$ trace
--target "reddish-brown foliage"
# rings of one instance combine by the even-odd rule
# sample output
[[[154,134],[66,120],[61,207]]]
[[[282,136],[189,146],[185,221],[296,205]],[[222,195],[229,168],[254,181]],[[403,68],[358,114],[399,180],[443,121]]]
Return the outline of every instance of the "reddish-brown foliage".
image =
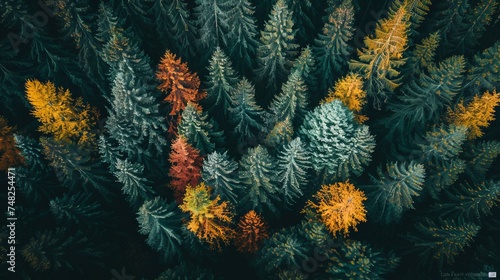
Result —
[[[23,157],[20,154],[19,150],[16,148],[13,133],[14,128],[8,126],[7,121],[0,115],[0,170],[6,170],[10,167],[13,167],[22,164],[24,161]]]
[[[256,252],[264,239],[268,238],[267,226],[261,217],[253,210],[251,210],[241,218],[238,224],[237,235],[236,234],[235,244],[238,251],[252,253]]]

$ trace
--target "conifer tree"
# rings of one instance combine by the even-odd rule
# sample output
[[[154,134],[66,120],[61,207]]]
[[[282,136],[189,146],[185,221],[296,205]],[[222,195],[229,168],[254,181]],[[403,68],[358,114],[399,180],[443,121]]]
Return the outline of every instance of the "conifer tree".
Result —
[[[443,2],[440,6],[439,10],[436,14],[433,24],[436,31],[440,33],[443,43],[441,46],[445,53],[450,52],[453,48],[453,37],[464,27],[467,15],[469,12],[470,5],[468,0],[456,0],[458,1]]]
[[[174,189],[176,198],[179,203],[181,202],[187,185],[196,186],[201,176],[202,158],[199,153],[199,151],[190,145],[183,136],[179,136],[172,144],[169,159],[171,166],[169,170],[169,175],[171,178],[170,186]]]
[[[426,133],[425,140],[424,144],[420,144],[423,154],[428,160],[434,159],[443,160],[448,160],[457,157],[462,150],[462,146],[466,139],[467,133],[467,128],[462,126],[457,126],[451,125],[447,127],[445,126],[437,127]]]
[[[123,160],[117,159],[115,170],[114,174],[118,180],[122,185],[122,192],[126,195],[128,200],[132,206],[136,209],[142,205],[145,201],[151,199],[155,193],[151,186],[151,182],[144,178],[144,166],[138,163],[130,163],[127,159]]]
[[[448,119],[450,123],[459,126],[465,126],[469,129],[468,138],[472,139],[483,136],[482,127],[488,127],[490,122],[494,120],[495,108],[500,102],[500,94],[495,91],[491,93],[487,91],[480,97],[476,94],[472,101],[465,107],[462,100],[456,107],[455,110],[448,110]]]
[[[182,211],[190,213],[190,218],[187,224],[187,228],[192,232],[196,234],[197,237],[210,244],[212,248],[220,248],[222,244],[228,244],[230,240],[234,237],[234,231],[231,227],[234,215],[231,204],[226,201],[221,201],[220,197],[211,198],[211,188],[202,183],[195,187],[188,186],[182,204],[179,206]]]
[[[468,151],[467,156],[470,159],[467,164],[467,174],[476,181],[484,180],[486,173],[490,168],[492,164],[497,157],[500,153],[500,142],[496,141],[483,141],[476,144]]]
[[[340,5],[327,16],[322,31],[314,41],[315,45],[313,51],[318,61],[318,72],[320,83],[320,89],[324,91],[332,86],[336,77],[340,76],[339,74],[347,64],[347,60],[351,51],[351,47],[347,43],[352,39],[354,32],[354,8],[351,1],[345,1]]]
[[[387,164],[387,173],[383,172],[379,166],[378,171],[378,179],[372,176],[373,190],[368,196],[374,211],[379,218],[376,220],[386,224],[399,221],[404,211],[408,209],[414,209],[413,202],[413,198],[419,196],[424,183],[425,173],[424,166],[411,161],[410,164],[393,162]]]
[[[366,93],[363,89],[363,80],[359,75],[351,73],[336,82],[334,89],[328,91],[328,96],[321,103],[326,103],[331,102],[338,99],[355,114],[354,116],[359,123],[362,123],[367,120],[367,117],[359,114],[361,111],[363,106],[366,102]]]
[[[51,200],[49,204],[51,212],[59,225],[71,224],[80,226],[97,226],[102,225],[109,221],[110,216],[108,212],[103,211],[101,204],[96,201],[92,201],[90,193],[78,192],[80,193],[72,194],[66,193],[62,196]]]
[[[257,146],[257,147],[249,149],[247,154],[243,155],[240,162],[239,178],[244,187],[241,194],[240,204],[241,208],[247,211],[254,210],[258,213],[262,213],[265,211],[270,211],[276,214],[278,210],[275,204],[280,201],[279,194],[279,189],[275,186],[276,180],[276,165],[275,161],[268,152],[267,149],[261,146]]]
[[[486,49],[482,52],[475,55],[472,62],[471,61],[472,66],[468,72],[467,81],[467,85],[473,86],[478,89],[482,89],[493,90],[500,87],[500,59],[497,58],[500,54],[500,39],[491,47]]]
[[[292,14],[284,0],[278,0],[273,7],[269,20],[265,24],[264,30],[261,33],[260,44],[257,51],[257,55],[258,67],[255,73],[258,79],[266,84],[266,88],[272,92],[277,90],[279,86],[286,78],[292,65],[293,58],[296,54],[298,46],[295,42],[295,36],[296,30],[293,29],[294,23],[292,19]],[[265,99],[270,100],[269,96]]]
[[[20,155],[20,151],[16,146],[16,142],[14,138],[14,132],[15,128],[8,125],[7,120],[0,116],[0,170],[5,171],[9,168],[17,166],[24,163],[24,158]]]
[[[311,36],[311,30],[314,30],[314,18],[311,17],[317,16],[315,13],[314,7],[311,0],[286,0],[286,3],[290,10],[292,15],[292,19],[294,24],[297,28],[297,38],[302,42],[308,41]]]
[[[425,182],[426,188],[434,199],[437,199],[440,192],[455,183],[458,178],[458,176],[464,172],[466,168],[466,162],[463,160],[458,158],[454,158],[449,160],[434,160],[427,162],[426,167],[428,175]]]
[[[155,280],[184,280],[188,279],[199,280],[215,280],[213,273],[203,267],[195,266],[182,262],[182,263],[166,270],[159,275]]]
[[[256,20],[254,15],[255,9],[251,1],[247,0],[234,0],[233,8],[229,11],[228,26],[231,26],[227,35],[227,41],[230,42],[226,47],[226,51],[234,64],[234,66],[240,73],[249,74],[254,65],[254,60],[257,48],[259,44],[257,40],[257,31]]]
[[[317,67],[317,63],[315,57],[314,57],[312,48],[308,45],[304,48],[303,48],[298,58],[293,62],[293,66],[290,72],[292,73],[294,72],[298,73],[307,86],[309,93],[310,94],[314,93],[317,88],[317,79],[316,75]]]
[[[236,245],[238,251],[242,252],[251,253],[255,253],[259,248],[264,240],[268,238],[267,228],[269,228],[262,217],[253,210],[252,210],[247,213],[240,219],[236,233],[235,245]]]
[[[231,96],[232,106],[230,109],[230,117],[231,121],[234,126],[234,133],[240,143],[249,139],[255,139],[256,136],[262,128],[262,108],[255,103],[255,90],[252,84],[244,77],[238,84],[236,89]]]
[[[222,0],[195,0],[196,7],[194,8],[194,12],[198,29],[199,41],[199,50],[204,50],[206,54],[211,55],[217,46],[221,46],[223,49],[228,44],[227,39],[227,34],[229,29],[232,28],[229,24],[230,11],[234,8],[234,1]]]
[[[431,70],[434,65],[434,59],[440,40],[440,34],[437,32],[435,32],[426,37],[422,40],[420,44],[417,44],[413,50],[408,52],[408,58],[402,70],[404,78],[407,80],[417,77],[423,73],[425,69],[433,71]]]
[[[430,9],[429,7],[431,4],[431,0],[397,0],[392,3],[390,8],[394,11],[400,7],[404,5],[410,15],[409,22],[410,20],[409,32],[409,36],[420,34],[416,31],[421,24],[424,20],[426,16]]]
[[[390,12],[388,18],[379,21],[375,30],[375,35],[365,37],[364,42],[365,48],[358,50],[358,60],[351,60],[349,64],[351,71],[356,71],[363,75],[365,79],[365,87],[368,95],[374,98],[374,107],[380,107],[380,102],[387,98],[387,93],[390,93],[400,85],[400,80],[398,68],[404,65],[405,61],[402,56],[404,51],[407,47],[407,36],[409,24],[409,14],[405,5],[401,5],[397,10]]]
[[[181,227],[181,217],[176,208],[177,208],[175,203],[168,203],[163,199],[158,196],[153,199],[145,201],[138,211],[137,218],[140,228],[139,232],[148,236],[146,241],[149,246],[155,250],[160,252],[164,260],[168,260],[173,256],[179,253],[180,245],[182,244]]]
[[[222,199],[237,205],[238,201],[238,194],[242,186],[237,178],[238,163],[228,157],[227,152],[220,153],[216,152],[207,155],[203,162],[202,179],[208,185],[214,188],[214,195],[220,195]]]
[[[286,118],[285,120],[276,123],[272,128],[267,135],[264,140],[264,144],[268,147],[275,148],[291,141],[294,134],[293,125],[289,118]]]
[[[330,185],[323,185],[321,188],[313,197],[316,202],[309,200],[308,201],[305,207],[316,211],[316,212],[320,217],[321,222],[325,224],[329,231],[335,236],[339,233],[343,234],[344,236],[348,235],[350,228],[353,228],[356,232],[357,230],[356,226],[361,222],[366,222],[366,211],[363,203],[366,199],[364,192],[356,189],[354,185],[347,181],[345,182],[340,182]]]
[[[307,176],[309,168],[310,157],[301,139],[297,137],[285,146],[278,156],[277,166],[278,172],[278,177],[277,179],[280,183],[285,203],[292,206],[296,199],[300,198],[303,194],[303,189],[307,186],[308,180]]]

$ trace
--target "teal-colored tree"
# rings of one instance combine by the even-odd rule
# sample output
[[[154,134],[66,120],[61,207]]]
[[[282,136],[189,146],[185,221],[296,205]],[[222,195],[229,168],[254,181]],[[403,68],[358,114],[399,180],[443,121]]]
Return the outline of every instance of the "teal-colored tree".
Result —
[[[184,280],[188,279],[197,280],[212,280],[216,279],[212,273],[207,269],[189,264],[183,262],[176,266],[168,269],[163,272],[154,279],[157,280]]]
[[[245,211],[254,210],[261,213],[270,211],[275,214],[279,211],[278,210],[275,204],[280,201],[279,194],[279,190],[276,186],[276,160],[268,153],[267,149],[261,146],[256,146],[258,147],[248,149],[248,153],[241,158],[240,164],[239,179],[244,187],[243,187],[239,196],[240,198],[240,207]]]
[[[470,245],[480,228],[478,225],[462,220],[438,220],[437,222],[426,219],[420,222],[415,225],[415,230],[407,234],[406,239],[412,243],[413,249],[419,256],[418,260],[417,267],[425,268],[429,269],[435,265],[437,268],[441,268],[444,263],[452,264],[456,256],[463,252],[464,248]]]
[[[138,163],[134,163],[130,162],[126,159],[125,160],[117,159],[114,174],[117,179],[122,185],[122,193],[123,191],[134,210],[141,206],[143,202],[151,198],[155,193],[151,186],[151,182],[144,178],[144,166]]]
[[[238,195],[241,191],[241,185],[238,179],[238,163],[230,158],[226,152],[222,153],[216,152],[208,154],[203,163],[202,178],[206,185],[214,188],[214,195],[220,195],[223,200],[229,201],[234,205],[238,205]]]
[[[205,103],[207,108],[207,112],[212,116],[220,123],[226,123],[222,121],[229,115],[228,109],[231,107],[231,94],[236,90],[239,80],[237,74],[234,70],[231,62],[222,49],[217,47],[210,60],[209,72],[206,84],[206,89],[207,95],[205,99]]]
[[[470,159],[467,163],[467,167],[466,172],[473,180],[477,181],[484,180],[486,174],[490,168],[495,159],[500,155],[500,142],[496,141],[483,141],[476,144],[469,149],[466,154],[467,158]]]
[[[441,191],[452,185],[456,182],[460,174],[464,172],[467,166],[465,160],[458,158],[454,158],[446,161],[440,160],[434,160],[426,163],[426,167],[428,176],[427,176],[425,184],[426,186],[425,188],[430,194],[436,200],[441,192]]]
[[[429,160],[435,159],[442,160],[447,160],[458,157],[462,150],[462,146],[466,140],[468,131],[467,127],[461,126],[450,125],[446,126],[437,127],[426,133],[424,144],[420,144],[424,156]]]
[[[229,19],[230,15],[229,12],[233,9],[235,1],[223,0],[195,0],[196,7],[194,9],[195,21],[198,28],[198,44],[199,50],[203,50],[204,53],[211,55],[217,46],[224,48],[228,43],[227,38],[227,34],[232,26],[229,26]]]
[[[231,27],[227,35],[227,41],[231,43],[226,46],[226,51],[234,65],[235,68],[241,73],[246,74],[250,74],[255,62],[254,59],[259,44],[257,38],[258,33],[257,32],[256,20],[254,15],[255,8],[250,0],[234,0],[233,9],[229,11],[228,25]]]
[[[255,139],[257,135],[262,129],[262,116],[263,112],[261,107],[256,104],[255,97],[255,90],[253,85],[244,77],[238,84],[236,89],[231,96],[232,106],[229,110],[230,112],[230,122],[233,124],[235,137],[240,143],[245,142],[251,139]]]
[[[431,4],[432,0],[397,0],[393,2],[389,9],[396,10],[404,4],[410,15],[409,22],[410,20],[410,27],[409,34],[410,36],[415,35],[419,35],[419,32],[417,30],[424,20],[430,9]]]
[[[159,197],[155,197],[154,199],[146,201],[140,208],[137,214],[137,220],[140,227],[139,232],[142,234],[147,235],[146,243],[152,248],[160,253],[163,260],[167,260],[178,254],[182,241],[181,222],[182,216],[178,211],[176,202],[168,203],[163,199]]]
[[[265,84],[267,89],[273,92],[277,90],[282,82],[286,79],[293,64],[293,60],[297,52],[298,45],[294,43],[296,30],[293,29],[294,23],[292,19],[292,14],[289,9],[284,0],[278,0],[274,6],[268,21],[265,24],[264,30],[261,33],[260,44],[257,51],[257,58],[258,66],[255,73],[258,80]],[[270,100],[272,96],[268,94],[264,99]]]
[[[210,119],[199,109],[195,107],[192,103],[188,103],[188,104],[182,113],[182,118],[178,125],[178,134],[186,138],[187,142],[200,151],[201,156],[213,152],[216,147],[221,145],[224,141],[223,132],[218,130],[215,122]]]
[[[290,10],[292,14],[292,19],[295,26],[297,26],[297,39],[301,42],[305,42],[309,41],[314,34],[311,30],[315,30],[314,21],[314,17],[318,16],[314,6],[311,0],[286,0],[286,3]]]
[[[290,73],[297,72],[305,83],[310,94],[315,92],[317,88],[317,84],[318,84],[316,75],[317,67],[317,63],[315,58],[313,54],[312,48],[308,45],[303,48],[298,58],[293,62],[293,66]]]
[[[352,38],[354,34],[354,8],[351,1],[345,1],[335,9],[325,18],[325,22],[322,31],[314,41],[314,46],[313,51],[318,62],[318,75],[320,83],[319,88],[321,91],[325,91],[334,85],[336,78],[344,74],[343,71],[347,64],[351,48],[348,43]]]
[[[433,20],[433,24],[434,30],[440,33],[443,43],[440,47],[441,51],[446,53],[450,52],[453,46],[453,38],[460,30],[464,28],[465,22],[470,9],[470,5],[468,0],[458,0],[456,1],[442,2],[439,6],[438,10]]]
[[[281,190],[285,203],[289,205],[293,205],[297,199],[303,195],[303,189],[307,186],[308,180],[307,176],[309,168],[310,157],[303,143],[300,138],[296,138],[289,143],[285,145],[278,155],[277,167],[278,171],[278,177],[277,179],[280,184]]]
[[[500,52],[500,39],[491,47],[486,49],[482,52],[475,55],[471,63],[472,67],[468,71],[466,87],[471,87],[477,90],[485,89],[492,90],[500,88],[500,59],[498,59]]]
[[[101,204],[93,199],[89,193],[80,192],[75,194],[65,193],[63,196],[52,199],[49,204],[51,212],[59,225],[63,226],[72,225],[78,225],[79,227],[92,226],[101,226],[111,221],[109,213],[103,210]]]
[[[403,66],[402,71],[405,80],[409,81],[409,80],[417,78],[425,72],[434,66],[434,60],[436,53],[440,40],[440,34],[437,32],[435,32],[430,34],[426,37],[410,51],[408,51],[407,63]]]
[[[290,119],[286,118],[286,119],[280,122],[275,123],[273,128],[272,127],[267,135],[264,140],[265,145],[270,148],[275,148],[280,146],[291,141],[294,134],[293,124]]]
[[[371,152],[373,152],[375,145],[374,137],[370,133],[367,126],[358,124],[354,119],[353,113],[338,100],[335,100],[331,102],[323,104],[307,114],[302,125],[299,130],[299,135],[304,141],[311,154],[311,164],[315,171],[322,177],[324,182],[336,178],[348,177],[348,173],[360,174],[365,166],[371,161]]]
[[[425,177],[425,172],[424,165],[413,162],[407,163],[402,163],[392,162],[387,164],[386,168],[387,172],[382,172],[382,168],[378,167],[378,178],[372,177],[372,186],[369,187],[368,202],[369,206],[374,212],[368,211],[379,222],[386,224],[392,223],[400,221],[401,217],[405,210],[414,209],[414,197],[418,197],[421,193]]]

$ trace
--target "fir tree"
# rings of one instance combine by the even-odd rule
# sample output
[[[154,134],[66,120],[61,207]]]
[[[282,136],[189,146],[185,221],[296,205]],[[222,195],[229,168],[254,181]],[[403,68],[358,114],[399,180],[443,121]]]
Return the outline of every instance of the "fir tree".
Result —
[[[81,193],[72,194],[66,193],[62,196],[51,200],[49,204],[51,212],[59,225],[68,224],[75,224],[79,226],[101,226],[110,220],[110,215],[102,209],[101,203],[92,200],[90,193],[79,192]]]
[[[255,73],[259,81],[265,82],[267,88],[272,92],[277,90],[279,86],[287,76],[292,65],[293,57],[295,56],[298,45],[294,43],[296,30],[293,29],[294,23],[292,19],[292,14],[289,9],[284,0],[278,0],[274,6],[268,21],[266,23],[264,29],[261,34],[260,44],[257,51],[257,55],[258,67]],[[270,100],[269,96],[265,99]]]
[[[247,213],[240,219],[236,233],[235,244],[239,252],[254,253],[259,249],[261,244],[264,240],[268,238],[267,225],[259,214],[252,210]]]
[[[464,172],[466,168],[466,163],[464,160],[457,158],[452,158],[454,159],[444,161],[442,160],[434,160],[427,162],[426,167],[428,175],[425,182],[426,188],[434,199],[437,199],[440,192],[453,184],[458,178],[458,176]]]
[[[122,189],[123,193],[127,196],[127,198],[130,203],[135,209],[141,206],[143,203],[145,201],[152,198],[155,193],[151,186],[150,187],[151,182],[144,178],[144,166],[138,163],[130,163],[127,159],[123,160],[117,159],[115,170],[114,174],[120,183],[123,184]]]
[[[317,63],[315,57],[314,57],[312,48],[308,44],[301,52],[299,57],[293,62],[293,66],[290,72],[292,73],[294,72],[298,73],[307,86],[307,88],[310,94],[314,93],[317,88],[317,79],[316,75],[317,67]]]
[[[249,149],[247,154],[243,155],[240,164],[239,178],[244,187],[242,191],[240,202],[241,208],[247,211],[250,210],[254,210],[259,213],[262,213],[269,210],[274,213],[277,213],[277,208],[275,204],[280,201],[279,196],[279,189],[275,186],[276,178],[275,172],[276,170],[276,165],[275,161],[264,147],[260,146],[256,146],[258,147]]]
[[[208,55],[212,54],[216,47],[220,46],[224,48],[228,44],[227,39],[227,34],[229,29],[232,28],[229,24],[230,11],[234,8],[234,1],[222,0],[211,0],[207,1],[201,0],[195,0],[196,6],[194,10],[196,20],[196,24],[198,28],[199,42],[199,49],[205,51]]]
[[[231,96],[232,106],[230,109],[230,117],[231,121],[234,126],[234,133],[240,143],[251,139],[255,139],[257,134],[262,128],[262,108],[255,103],[255,90],[252,84],[247,79],[243,78],[238,84],[236,89]]]
[[[286,118],[285,120],[276,123],[269,132],[264,140],[264,144],[268,147],[275,148],[291,141],[294,134],[293,125],[290,119]]]
[[[433,24],[434,28],[439,32],[443,40],[443,44],[441,46],[445,53],[450,52],[453,48],[453,38],[460,30],[464,28],[467,15],[469,11],[470,5],[468,0],[455,0],[457,1],[443,2],[441,5],[438,12],[436,14]]]
[[[429,160],[433,159],[444,160],[448,160],[457,157],[462,150],[462,146],[466,139],[467,132],[467,128],[462,126],[457,126],[451,125],[447,127],[443,126],[435,128],[427,133],[425,137],[425,143],[420,145],[424,156]]]
[[[309,40],[311,36],[311,30],[314,30],[314,18],[311,17],[316,16],[313,4],[312,4],[311,0],[286,0],[286,3],[290,10],[292,15],[292,19],[295,26],[297,26],[297,36],[300,41],[305,42]]]
[[[159,197],[155,197],[154,199],[145,201],[137,213],[137,218],[140,228],[139,232],[148,236],[146,240],[147,244],[152,248],[161,253],[163,259],[166,260],[179,253],[180,246],[182,243],[182,239],[180,230],[181,226],[181,216],[176,209],[177,208],[175,203],[168,203],[163,199]]]
[[[421,43],[416,45],[414,49],[408,53],[408,57],[407,61],[402,70],[404,78],[407,80],[417,77],[422,74],[426,70],[433,70],[431,69],[434,65],[434,59],[440,40],[440,34],[437,32],[435,32],[424,38]]]
[[[228,157],[227,152],[222,153],[214,152],[207,155],[203,162],[202,179],[208,185],[214,188],[214,195],[220,195],[222,199],[229,201],[235,205],[238,203],[238,193],[242,187],[237,177],[238,163]]]
[[[390,9],[394,11],[400,7],[404,5],[410,15],[409,22],[410,20],[409,34],[411,37],[414,33],[416,35],[420,34],[416,31],[421,24],[424,20],[426,16],[430,9],[429,7],[431,4],[431,0],[397,0],[392,3]]]
[[[497,157],[500,153],[500,142],[496,141],[483,141],[474,145],[467,153],[467,157],[470,159],[467,164],[467,174],[476,181],[483,180],[487,172],[490,168],[492,164]]]
[[[472,62],[471,61],[472,66],[468,72],[467,81],[467,85],[472,86],[478,89],[484,89],[492,91],[493,90],[500,87],[500,59],[497,58],[500,54],[500,41],[498,41],[491,47],[486,49],[482,52],[475,55]]]
[[[0,115],[0,170],[5,171],[9,168],[14,167],[20,165],[24,163],[24,158],[20,154],[20,150],[16,147],[16,143],[13,132],[14,132],[15,128],[8,125],[7,121]]]

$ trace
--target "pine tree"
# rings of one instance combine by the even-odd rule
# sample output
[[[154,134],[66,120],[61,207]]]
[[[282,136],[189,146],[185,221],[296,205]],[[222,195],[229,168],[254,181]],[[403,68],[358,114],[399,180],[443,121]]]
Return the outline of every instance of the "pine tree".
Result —
[[[240,192],[241,186],[237,176],[238,163],[228,157],[227,152],[222,153],[214,152],[207,155],[203,162],[202,179],[208,185],[214,188],[214,195],[220,195],[222,199],[237,205],[238,201],[238,192]]]
[[[72,194],[66,193],[62,196],[51,200],[49,204],[51,212],[59,225],[67,225],[67,224],[80,226],[101,226],[110,221],[110,217],[109,213],[104,211],[100,203],[96,201],[92,201],[91,195],[89,193],[79,192],[80,193]]]
[[[490,168],[492,164],[497,157],[500,153],[500,142],[496,141],[483,141],[476,144],[468,151],[467,156],[470,159],[467,163],[467,174],[476,181],[484,180],[486,173]]]
[[[334,83],[335,79],[347,64],[347,61],[351,51],[351,47],[347,44],[352,38],[354,34],[354,8],[351,1],[345,1],[335,9],[325,18],[325,22],[322,31],[314,41],[314,46],[313,51],[319,63],[317,72],[320,78],[320,90],[325,90],[331,87]]]
[[[206,85],[207,96],[205,100],[208,109],[207,111],[218,120],[222,121],[228,116],[228,112],[227,108],[231,108],[231,95],[236,89],[238,82],[238,77],[232,66],[231,61],[219,47],[217,47],[211,58],[210,62],[208,78]]]
[[[400,80],[398,68],[404,65],[405,61],[402,56],[404,51],[407,47],[407,37],[408,29],[410,24],[408,20],[409,14],[404,4],[395,11],[390,12],[388,18],[379,21],[375,30],[375,35],[365,37],[364,42],[365,48],[358,50],[358,61],[352,59],[349,64],[350,70],[359,72],[366,79],[365,86],[368,95],[374,98],[374,107],[380,107],[380,102],[387,98],[387,93],[390,93],[400,85]]]
[[[179,203],[181,202],[185,192],[186,185],[196,186],[201,178],[202,157],[200,155],[199,151],[190,145],[183,136],[179,136],[172,144],[169,159],[171,166],[169,170],[169,175],[171,178],[170,186],[174,189],[176,198]]]
[[[196,73],[191,73],[188,68],[187,63],[181,61],[181,59],[176,57],[176,55],[167,50],[165,54],[162,58],[158,66],[158,70],[156,74],[156,77],[160,83],[158,87],[161,91],[167,94],[164,100],[168,102],[172,105],[172,109],[169,115],[180,115],[181,111],[185,108],[188,103],[199,104],[197,103],[207,95],[205,93],[199,90],[200,85],[200,81]]]
[[[279,189],[275,186],[276,178],[276,165],[275,161],[268,152],[267,149],[261,146],[257,146],[257,147],[249,149],[247,154],[243,155],[240,162],[240,166],[239,177],[241,182],[245,187],[242,191],[240,202],[241,208],[247,211],[250,210],[254,210],[259,213],[270,211],[276,214],[278,210],[275,204],[280,201],[279,196]]]
[[[254,16],[255,9],[251,1],[247,0],[235,0],[233,9],[229,11],[228,26],[231,26],[227,35],[227,41],[231,43],[226,45],[226,51],[233,62],[235,67],[240,73],[249,74],[254,64],[254,59],[258,45],[256,20]]]
[[[402,70],[404,78],[408,80],[419,76],[426,70],[431,69],[434,65],[434,59],[440,40],[440,35],[437,31],[422,39],[421,43],[416,45],[414,49],[408,53],[408,58],[406,63],[403,67]]]
[[[127,159],[123,160],[117,159],[114,175],[122,185],[122,192],[126,195],[128,200],[133,207],[135,209],[139,207],[147,200],[151,199],[155,193],[151,186],[151,182],[144,178],[144,166],[138,163],[130,163]]]
[[[280,183],[285,202],[289,205],[293,205],[296,199],[300,198],[303,194],[302,190],[307,186],[308,180],[307,176],[309,168],[310,157],[301,139],[297,137],[285,146],[278,156],[277,166],[278,172],[278,177],[277,179]]]
[[[196,20],[196,24],[198,28],[198,33],[199,37],[198,46],[199,50],[204,50],[206,54],[211,55],[217,46],[221,46],[223,49],[228,44],[227,39],[228,30],[232,27],[229,24],[230,11],[234,8],[234,1],[222,0],[195,0],[196,7],[194,9],[194,13]]]
[[[238,251],[248,253],[255,253],[259,248],[264,240],[268,238],[267,228],[269,228],[262,217],[253,210],[252,210],[247,213],[240,219],[236,233],[235,245],[236,245]]]
[[[232,106],[230,109],[230,119],[235,128],[233,130],[240,143],[247,140],[256,138],[256,136],[262,128],[262,108],[255,103],[255,90],[252,84],[244,77],[238,84],[236,89],[231,96]]]
[[[8,125],[7,120],[0,116],[0,170],[5,171],[9,168],[15,167],[24,163],[24,158],[20,154],[20,150],[16,147],[16,143],[14,137],[14,132],[15,128]]]
[[[312,48],[308,45],[304,48],[303,48],[298,58],[293,62],[293,66],[290,72],[292,73],[294,72],[298,73],[307,86],[309,93],[310,94],[314,93],[317,88],[317,76],[316,78],[317,64],[316,59],[315,59]]]
[[[462,100],[457,106],[454,111],[448,109],[448,119],[450,123],[459,126],[464,126],[468,127],[468,138],[472,139],[483,136],[483,133],[480,127],[488,127],[490,122],[494,120],[495,108],[500,102],[500,94],[495,91],[491,93],[487,91],[480,97],[476,94],[472,101],[465,107]]]
[[[234,216],[231,204],[226,201],[221,201],[219,195],[212,199],[211,196],[211,188],[206,186],[202,182],[198,186],[194,187],[188,186],[182,203],[179,207],[184,212],[189,212],[190,218],[187,224],[187,228],[201,239],[210,244],[212,248],[220,248],[222,244],[228,244],[230,240],[234,237],[234,230],[230,227]]]
[[[410,164],[393,162],[386,165],[387,172],[383,172],[379,166],[378,171],[378,178],[372,177],[373,189],[368,196],[368,200],[372,206],[375,214],[379,216],[377,221],[381,221],[386,224],[399,221],[404,211],[408,209],[414,209],[413,202],[413,198],[420,195],[424,183],[425,173],[424,166],[411,161]]]
[[[463,251],[471,242],[478,232],[480,227],[472,223],[461,220],[439,220],[435,222],[427,219],[415,225],[416,231],[407,235],[407,239],[412,243],[416,252],[418,252],[419,260],[424,262],[423,266],[428,261],[436,262],[438,268],[442,267],[443,263],[452,263],[456,255]]]
[[[166,260],[179,253],[180,246],[182,243],[182,239],[180,230],[181,226],[181,217],[176,208],[177,208],[175,203],[168,203],[163,199],[158,196],[153,199],[145,201],[138,211],[137,218],[140,228],[139,232],[144,235],[148,235],[146,242],[152,248],[161,253],[163,259]]]
[[[294,23],[292,19],[292,14],[289,9],[284,0],[278,0],[274,6],[268,21],[265,24],[264,30],[261,33],[260,44],[257,51],[257,55],[258,67],[255,73],[259,81],[265,82],[267,88],[272,92],[277,90],[279,86],[287,76],[292,65],[293,58],[296,54],[298,45],[294,43],[296,30],[293,29]],[[267,97],[267,101],[271,98]]]
[[[89,106],[84,104],[82,99],[74,99],[69,91],[61,88],[57,89],[50,81],[44,84],[36,80],[28,80],[26,83],[26,96],[33,108],[32,113],[42,124],[39,129],[40,132],[52,134],[57,141],[68,142],[72,142],[84,145],[91,143],[94,139],[91,128],[94,121]]]
[[[315,210],[320,217],[321,221],[325,224],[329,231],[335,236],[339,233],[341,233],[345,236],[349,234],[350,227],[357,231],[356,226],[361,222],[366,222],[366,211],[363,203],[366,199],[365,195],[361,190],[356,189],[354,185],[347,181],[345,182],[340,182],[330,185],[323,185],[321,188],[313,197],[316,202],[308,200],[306,207]]]
[[[392,3],[390,10],[395,11],[400,7],[404,5],[410,15],[409,22],[410,20],[409,32],[409,36],[420,34],[416,31],[421,24],[424,20],[426,16],[430,9],[429,7],[431,4],[431,0],[397,0]]]
[[[367,120],[367,117],[359,114],[361,111],[363,106],[366,102],[366,93],[363,89],[363,80],[359,75],[351,73],[336,82],[334,89],[328,91],[328,96],[321,103],[326,103],[331,102],[338,99],[355,114],[356,119],[360,124]]]
[[[476,54],[471,62],[472,66],[469,70],[467,78],[467,85],[474,86],[479,90],[480,89],[494,90],[496,88],[500,88],[500,59],[497,58],[500,54],[500,41],[498,41],[491,47],[486,49],[481,53]]]
[[[178,125],[178,134],[187,139],[187,142],[200,151],[200,154],[206,155],[214,151],[216,144],[222,144],[224,140],[222,131],[216,131],[215,123],[211,120],[207,120],[207,116],[201,110],[196,108],[192,103],[188,103],[183,112],[180,123]]]

